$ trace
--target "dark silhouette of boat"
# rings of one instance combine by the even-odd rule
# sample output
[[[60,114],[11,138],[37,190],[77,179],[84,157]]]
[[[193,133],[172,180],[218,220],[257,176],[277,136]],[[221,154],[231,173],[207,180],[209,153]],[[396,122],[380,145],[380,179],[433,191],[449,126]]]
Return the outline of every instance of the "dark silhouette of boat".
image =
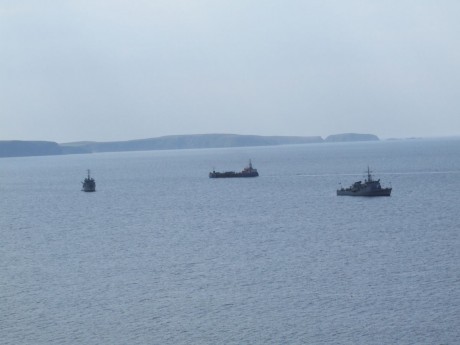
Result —
[[[95,192],[96,184],[94,179],[90,177],[90,171],[88,168],[87,173],[88,171],[88,176],[86,177],[82,183],[82,191],[87,192]]]
[[[348,188],[342,188],[337,191],[337,195],[340,196],[344,195],[347,196],[390,196],[392,188],[382,188],[380,184],[380,179],[374,180],[371,174],[369,167],[368,166],[367,174],[367,178],[364,182],[360,181],[354,183]]]
[[[253,168],[252,166],[251,159],[248,166],[246,167],[240,172],[229,171],[225,172],[216,172],[214,169],[213,171],[209,173],[209,177],[212,178],[229,178],[250,177],[255,177],[259,176],[257,169]]]

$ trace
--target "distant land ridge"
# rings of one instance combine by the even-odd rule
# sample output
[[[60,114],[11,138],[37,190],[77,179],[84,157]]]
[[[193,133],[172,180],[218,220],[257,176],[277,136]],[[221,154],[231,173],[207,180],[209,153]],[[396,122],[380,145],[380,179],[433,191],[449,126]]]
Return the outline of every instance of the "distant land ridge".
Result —
[[[14,140],[12,141],[0,141],[0,157],[12,157],[29,156],[52,155],[58,155],[63,153],[63,151],[59,144],[55,142],[43,141],[24,141]]]
[[[109,142],[99,142],[85,141],[59,144],[55,142],[43,141],[21,141],[17,140],[9,141],[0,141],[0,157],[38,156],[43,155],[77,154],[103,152],[139,151],[158,150],[185,149],[218,148],[235,147],[268,146],[317,143],[328,142],[351,141],[359,141],[380,140],[377,136],[370,134],[360,134],[350,133],[348,134],[340,134],[327,137],[325,141],[321,136],[263,136],[253,135],[217,134],[174,135],[145,139]]]
[[[344,134],[337,134],[326,137],[325,141],[328,142],[341,142],[360,141],[378,141],[379,139],[376,135],[370,134],[347,133],[346,133],[342,133]]]
[[[112,142],[95,142],[69,143],[61,144],[61,146],[68,147],[78,147],[93,152],[107,152],[130,151],[155,150],[182,149],[217,148],[234,147],[259,146],[266,146],[294,144],[318,143],[324,141],[320,136],[310,137],[284,136],[267,136],[247,135],[225,134],[202,134],[200,135],[174,135],[155,138]]]

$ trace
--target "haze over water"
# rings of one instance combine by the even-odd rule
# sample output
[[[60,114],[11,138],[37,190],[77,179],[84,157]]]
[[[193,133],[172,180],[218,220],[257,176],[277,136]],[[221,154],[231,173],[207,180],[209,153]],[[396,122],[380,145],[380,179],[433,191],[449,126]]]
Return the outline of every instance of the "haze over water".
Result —
[[[459,235],[460,139],[444,139],[221,149],[141,152],[0,159],[0,285],[0,338],[4,344],[422,344],[456,344],[460,338],[460,240]],[[383,186],[393,186],[392,196],[379,198],[336,197],[335,190],[363,178],[368,164]],[[261,177],[249,179],[208,179],[208,171],[241,170],[251,158]],[[82,193],[80,183],[89,167],[96,182],[97,193]]]

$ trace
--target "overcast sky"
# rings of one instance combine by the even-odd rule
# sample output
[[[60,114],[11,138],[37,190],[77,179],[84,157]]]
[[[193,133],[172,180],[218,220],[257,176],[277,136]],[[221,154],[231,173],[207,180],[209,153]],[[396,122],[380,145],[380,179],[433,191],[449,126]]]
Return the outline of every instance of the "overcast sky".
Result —
[[[346,132],[371,133],[383,138],[460,135],[460,1],[456,0],[346,0],[70,0],[66,1],[0,0],[0,139],[47,140],[62,142],[85,140],[107,141],[155,137],[164,135],[208,133],[320,136]]]

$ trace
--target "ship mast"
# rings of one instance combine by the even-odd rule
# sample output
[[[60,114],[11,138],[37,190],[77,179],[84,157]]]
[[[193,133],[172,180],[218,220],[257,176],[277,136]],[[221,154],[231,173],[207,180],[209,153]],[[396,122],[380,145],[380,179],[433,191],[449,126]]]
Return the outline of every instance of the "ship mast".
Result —
[[[368,175],[368,182],[372,182],[372,178],[369,166],[368,167],[367,173]]]

